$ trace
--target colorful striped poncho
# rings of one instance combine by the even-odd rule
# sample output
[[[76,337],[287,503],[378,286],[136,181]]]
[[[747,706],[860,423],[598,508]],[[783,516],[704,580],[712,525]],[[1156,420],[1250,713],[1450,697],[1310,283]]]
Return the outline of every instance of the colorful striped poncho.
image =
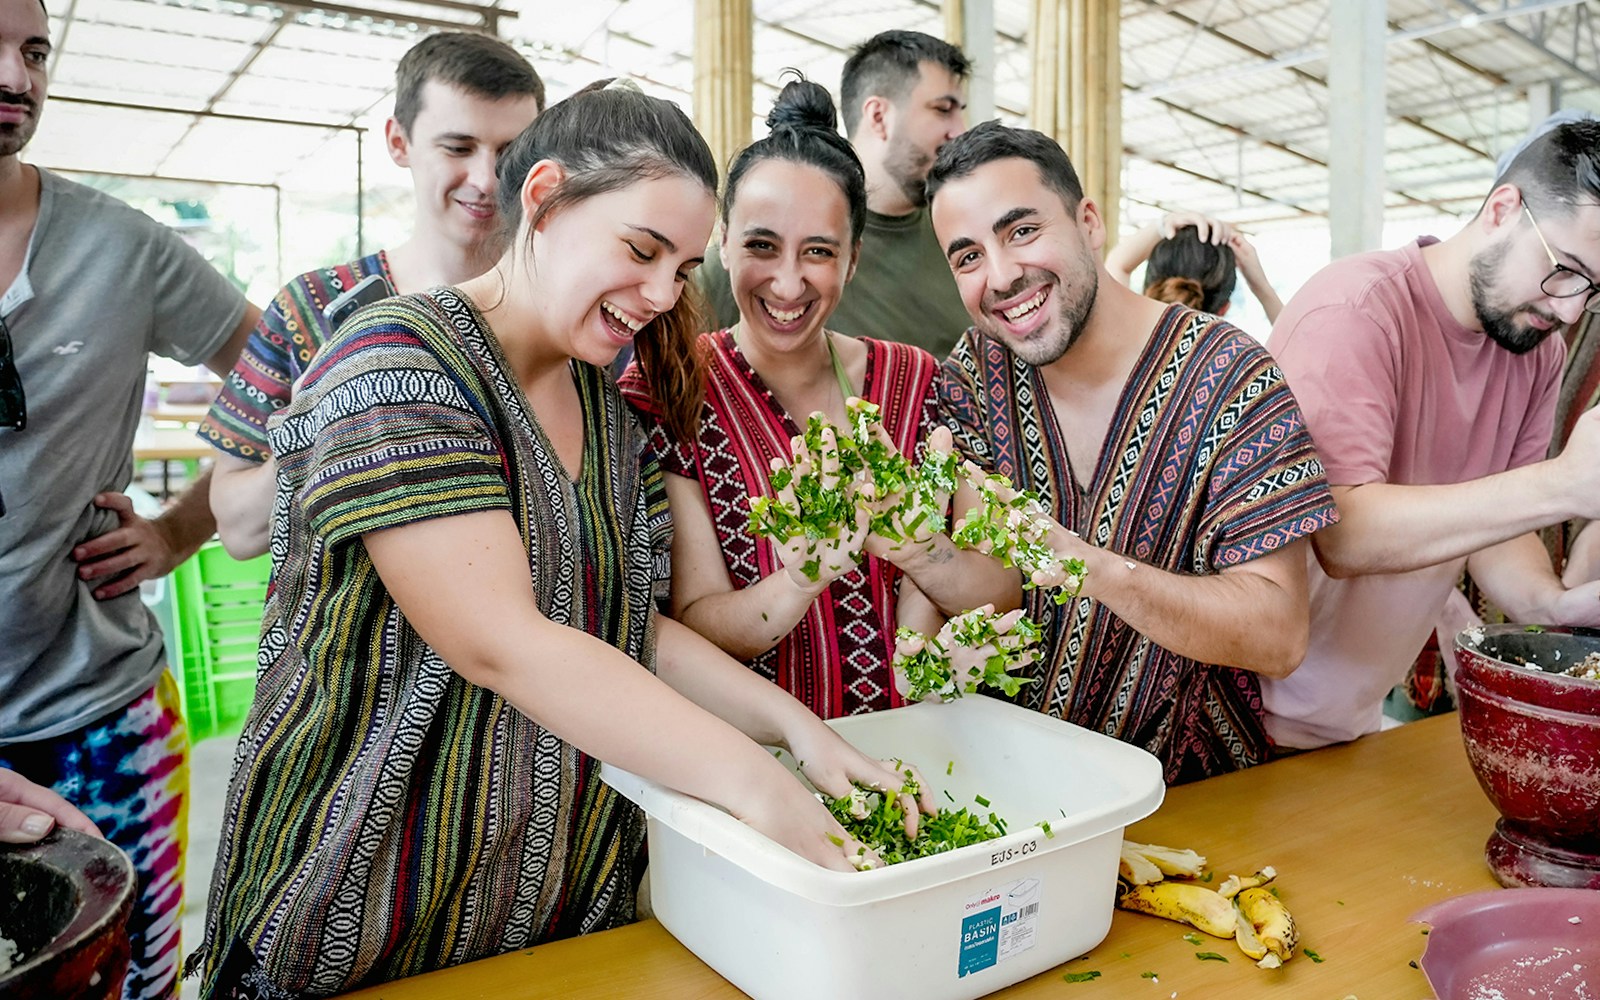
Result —
[[[360,539],[363,533],[466,512],[509,510],[527,546],[530,579],[542,614],[612,643],[643,664],[654,665],[654,603],[665,583],[666,507],[659,471],[641,464],[645,438],[608,377],[594,366],[572,363],[585,418],[585,458],[577,481],[568,480],[483,318],[456,292],[447,288],[381,302],[350,322],[318,355],[270,437],[280,470],[272,540],[274,582],[263,623],[258,691],[236,757],[210,904],[205,961],[208,991],[234,946],[246,948],[275,988],[320,996],[632,921],[641,826],[638,810],[599,782],[597,762],[530,720],[493,692],[464,681],[423,642],[388,595]]]
[[[333,300],[369,275],[378,274],[393,287],[386,254],[380,251],[352,263],[302,273],[279,290],[265,310],[199,428],[199,436],[218,449],[252,462],[263,462],[269,454],[267,425],[270,417],[289,403],[293,382],[301,375],[331,333],[324,311]]]
[[[1297,405],[1272,356],[1248,336],[1213,316],[1174,305],[1164,313],[1129,376],[1092,475],[1075,476],[1040,370],[1016,358],[1001,344],[970,329],[942,369],[939,401],[958,448],[988,470],[1004,473],[1020,488],[1036,491],[1057,520],[1092,544],[1171,572],[1202,575],[1255,559],[1338,520],[1332,497]],[[1196,662],[1155,645],[1099,603],[1086,599],[1058,609],[1048,591],[1028,591],[1028,613],[1044,627],[1046,650],[1029,670],[1037,682],[1024,687],[1018,699],[1033,708],[1144,747],[1162,760],[1169,784],[1259,764],[1269,755],[1258,680],[1251,672]]]

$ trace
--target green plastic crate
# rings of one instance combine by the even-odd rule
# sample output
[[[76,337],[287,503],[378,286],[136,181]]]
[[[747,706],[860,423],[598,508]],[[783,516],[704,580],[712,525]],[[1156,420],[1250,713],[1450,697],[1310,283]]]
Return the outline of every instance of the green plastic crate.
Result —
[[[191,742],[238,731],[253,700],[256,677],[256,655],[271,563],[268,555],[241,561],[231,558],[219,542],[212,539],[172,574],[175,634],[168,636],[172,667],[180,676],[185,714]]]

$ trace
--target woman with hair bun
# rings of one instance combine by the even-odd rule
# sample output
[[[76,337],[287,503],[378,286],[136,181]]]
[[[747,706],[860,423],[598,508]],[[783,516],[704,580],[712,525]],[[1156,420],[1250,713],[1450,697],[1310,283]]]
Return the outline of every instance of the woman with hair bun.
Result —
[[[708,241],[715,215],[715,168],[708,147],[677,106],[624,88],[574,96],[543,113],[499,160],[501,214],[514,233],[495,269],[461,285],[395,298],[357,313],[319,353],[270,438],[280,466],[272,542],[274,587],[265,608],[258,690],[236,753],[203,950],[190,961],[204,970],[206,997],[282,998],[336,993],[632,921],[642,829],[640,812],[598,780],[600,758],[718,805],[803,857],[845,871],[861,847],[759,742],[788,746],[817,788],[844,796],[853,784],[898,790],[904,778],[847,745],[804,707],[655,609],[665,587],[666,495],[643,435],[604,368],[630,342],[660,392],[665,423],[676,433],[693,434],[702,384],[693,346],[699,320],[681,294]]]
[[[657,425],[652,440],[664,468],[674,524],[672,606],[674,616],[827,718],[900,705],[891,666],[897,621],[931,634],[949,617],[989,601],[1007,609],[1020,603],[1020,577],[985,555],[955,549],[946,535],[925,534],[897,546],[872,535],[859,555],[863,527],[827,551],[812,579],[797,545],[781,546],[748,533],[749,497],[774,495],[767,478],[773,462],[793,463],[792,439],[801,433],[809,415],[819,411],[836,427],[847,426],[846,401],[856,396],[876,404],[893,447],[911,457],[938,424],[932,387],[939,365],[929,353],[907,345],[834,333],[826,325],[856,265],[866,213],[866,180],[856,153],[837,130],[835,107],[825,88],[801,78],[787,82],[767,120],[771,134],[742,150],[730,167],[721,204],[721,254],[741,316],[737,325],[700,336],[707,368],[699,432],[683,437],[665,425],[662,385],[643,364],[623,375],[622,390]],[[972,494],[963,486],[957,502],[972,505]],[[949,451],[947,430],[934,444]]]
[[[1275,321],[1283,304],[1265,275],[1253,244],[1230,224],[1192,212],[1174,212],[1118,243],[1106,255],[1105,264],[1110,275],[1122,285],[1130,285],[1133,271],[1145,262],[1144,295],[1160,301],[1179,304],[1219,316],[1226,313],[1240,272],[1261,304],[1269,322]]]

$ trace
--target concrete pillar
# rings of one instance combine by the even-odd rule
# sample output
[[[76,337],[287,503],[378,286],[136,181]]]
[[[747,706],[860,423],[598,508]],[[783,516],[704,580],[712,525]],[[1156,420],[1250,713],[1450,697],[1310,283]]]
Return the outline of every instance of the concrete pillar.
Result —
[[[753,10],[751,0],[695,0],[693,115],[696,126],[706,139],[716,159],[719,169],[725,171],[736,152],[751,141],[753,89],[753,57],[752,40]]]
[[[1529,84],[1527,90],[1527,103],[1528,119],[1530,128],[1545,120],[1560,107],[1560,80],[1552,80]]]
[[[968,82],[967,119],[971,125],[995,118],[994,77],[996,58],[993,0],[944,0],[942,5],[945,23],[945,40],[961,48],[974,66]]]
[[[1387,32],[1385,0],[1342,0],[1329,4],[1331,36],[1328,87],[1330,133],[1329,171],[1331,256],[1335,258],[1381,247],[1386,181],[1384,163],[1386,116],[1386,66]]]
[[[1032,127],[1058,139],[1079,173],[1086,194],[1096,202],[1106,223],[1109,245],[1117,240],[1122,170],[1121,110],[1120,7],[1118,0],[1032,0],[1030,26],[1033,65],[1030,119]]]

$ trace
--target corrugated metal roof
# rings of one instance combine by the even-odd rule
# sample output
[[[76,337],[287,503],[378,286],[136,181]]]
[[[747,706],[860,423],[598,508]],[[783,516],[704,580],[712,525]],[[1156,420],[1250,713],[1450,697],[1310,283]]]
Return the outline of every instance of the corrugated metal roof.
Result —
[[[354,176],[354,143],[336,141],[328,126],[365,127],[367,180],[395,182],[382,151],[381,126],[391,107],[393,64],[414,40],[444,24],[482,24],[484,11],[532,58],[555,99],[597,77],[629,71],[656,92],[688,105],[692,76],[692,0],[529,0],[477,6],[457,0],[350,0],[319,10],[313,0],[54,0],[52,106],[29,154],[37,162],[78,170],[346,187]],[[1327,212],[1329,0],[1122,0],[1126,219],[1132,224],[1177,206],[1259,225],[1318,218]],[[1529,89],[1553,83],[1565,105],[1600,111],[1600,65],[1594,27],[1600,0],[1393,0],[1389,4],[1386,187],[1393,212],[1472,212],[1491,179],[1494,156],[1518,140],[1529,126]],[[941,33],[943,16],[934,0],[755,0],[756,132],[785,67],[835,87],[849,46],[880,30],[898,27]],[[994,0],[996,104],[1007,121],[1024,122],[1029,98],[1029,0]],[[275,119],[276,125],[202,116],[196,112]],[[139,111],[119,105],[148,105],[168,112]]]

